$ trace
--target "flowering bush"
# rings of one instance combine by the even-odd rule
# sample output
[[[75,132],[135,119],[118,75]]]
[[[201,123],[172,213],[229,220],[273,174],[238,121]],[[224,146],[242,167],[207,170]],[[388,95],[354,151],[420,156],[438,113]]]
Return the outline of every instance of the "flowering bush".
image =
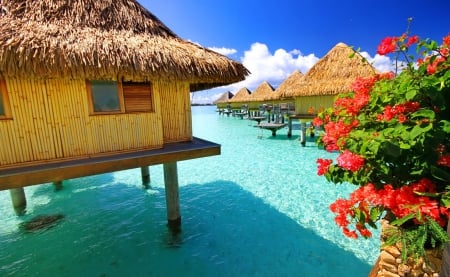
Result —
[[[390,244],[401,242],[404,258],[412,255],[417,258],[424,255],[424,249],[429,242],[431,246],[442,245],[450,240],[444,228],[447,224],[450,213],[450,33],[441,44],[429,39],[421,40],[416,36],[409,36],[407,33],[399,37],[389,37],[382,40],[377,51],[380,55],[392,55],[401,72],[376,74],[371,78],[357,78],[348,94],[339,95],[332,108],[325,110],[314,119],[313,124],[324,128],[324,133],[318,140],[327,150],[340,152],[335,162],[329,159],[318,159],[318,173],[334,183],[348,182],[357,186],[348,199],[337,199],[330,207],[331,211],[336,214],[335,220],[346,236],[353,238],[372,236],[369,227],[376,228],[376,223],[381,219],[386,218],[396,227],[386,243]],[[412,46],[416,46],[418,59],[407,53]]]

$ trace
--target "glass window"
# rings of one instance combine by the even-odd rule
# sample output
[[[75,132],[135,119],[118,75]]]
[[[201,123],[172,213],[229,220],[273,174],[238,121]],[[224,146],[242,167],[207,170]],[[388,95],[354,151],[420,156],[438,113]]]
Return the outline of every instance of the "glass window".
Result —
[[[93,112],[121,112],[120,103],[119,91],[118,87],[117,82],[113,81],[91,81],[91,93],[93,108]]]

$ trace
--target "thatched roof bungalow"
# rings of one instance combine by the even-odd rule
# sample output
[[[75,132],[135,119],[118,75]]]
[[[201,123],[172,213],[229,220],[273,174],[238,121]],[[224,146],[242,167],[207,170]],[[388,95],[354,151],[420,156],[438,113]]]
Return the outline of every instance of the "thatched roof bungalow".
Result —
[[[258,110],[261,105],[266,104],[271,104],[272,100],[274,96],[274,89],[272,85],[266,81],[264,81],[255,89],[247,100],[248,102],[248,108],[252,110]]]
[[[273,95],[273,99],[274,104],[278,104],[281,105],[282,109],[285,109],[290,112],[294,111],[295,107],[294,102],[295,102],[294,98],[293,93],[297,87],[301,85],[303,80],[304,75],[298,70],[296,70],[290,74],[275,90]]]
[[[298,70],[296,70],[288,76],[277,88],[275,91],[275,95],[280,99],[285,100],[293,100],[294,98],[294,92],[298,91],[300,86],[302,85],[304,75]]]
[[[226,108],[229,103],[230,99],[235,95],[229,91],[228,91],[224,93],[212,103],[215,104],[218,109],[222,109]]]
[[[357,77],[364,77],[373,76],[376,72],[374,68],[358,53],[344,43],[338,43],[307,72],[303,77],[298,79],[293,85],[285,89],[284,93],[285,97],[291,96],[295,98],[295,108],[297,114],[315,113],[321,109],[333,106],[334,99],[337,94],[351,91],[351,85]],[[354,54],[353,58],[349,57]]]
[[[0,189],[18,188],[28,185],[59,181],[70,178],[161,163],[172,165],[179,160],[219,154],[220,146],[193,138],[191,125],[190,92],[225,85],[243,80],[249,72],[243,65],[224,56],[178,37],[154,15],[134,0],[74,0],[70,1],[48,0],[1,0],[0,5],[0,142]],[[181,147],[176,144],[181,142],[187,142]]]
[[[244,87],[239,90],[236,93],[229,101],[232,109],[242,109],[240,108],[244,105],[247,105],[251,95],[251,91],[246,88],[247,87]]]

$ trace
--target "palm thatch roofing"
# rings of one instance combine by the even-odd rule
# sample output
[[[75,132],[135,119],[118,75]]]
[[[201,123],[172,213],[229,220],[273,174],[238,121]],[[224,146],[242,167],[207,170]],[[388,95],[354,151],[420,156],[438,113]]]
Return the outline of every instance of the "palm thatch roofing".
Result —
[[[228,91],[224,93],[221,96],[213,102],[213,104],[227,103],[234,95],[234,94],[229,91]]]
[[[53,77],[79,77],[94,78],[116,76],[130,76],[147,80],[161,78],[172,80],[184,80],[190,82],[192,91],[224,85],[243,80],[249,72],[243,65],[215,52],[179,38],[155,16],[134,0],[0,0],[0,74],[14,76],[27,75]]]
[[[248,102],[250,98],[251,94],[250,90],[249,90],[245,87],[243,87],[231,98],[229,102],[235,103],[238,102]]]
[[[367,77],[372,76],[377,72],[359,53],[355,52],[352,48],[341,42],[335,46],[311,68],[297,84],[287,91],[287,95],[298,96],[331,95],[348,92],[351,90],[351,85],[357,77]]]
[[[259,85],[252,93],[248,101],[252,101],[256,102],[256,101],[260,102],[270,100],[272,99],[274,92],[274,88],[266,81],[265,81]]]
[[[301,86],[303,82],[303,77],[304,75],[298,70],[296,70],[288,76],[277,88],[275,91],[275,96],[279,99],[288,98],[293,97],[294,92],[298,90],[299,86]]]

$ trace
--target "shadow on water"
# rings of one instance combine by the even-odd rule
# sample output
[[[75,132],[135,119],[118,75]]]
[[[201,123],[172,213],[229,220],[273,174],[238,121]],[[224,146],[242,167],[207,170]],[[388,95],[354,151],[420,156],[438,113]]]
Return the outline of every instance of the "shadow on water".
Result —
[[[200,234],[208,230],[201,247],[216,247],[216,253],[210,253],[217,262],[215,271],[224,276],[357,276],[367,276],[371,268],[351,253],[342,249],[317,235],[312,231],[304,228],[296,222],[234,183],[225,181],[218,181],[202,185],[191,185],[180,188],[180,192],[182,204],[183,230],[183,239],[189,248],[189,235]],[[202,197],[186,198],[196,194]],[[349,271],[348,263],[352,265]]]
[[[161,184],[156,184],[145,191],[140,184],[113,183],[109,173],[101,177],[88,177],[68,182],[63,190],[55,193],[51,188],[43,187],[36,190],[34,195],[39,197],[49,192],[50,200],[44,205],[35,205],[33,214],[46,213],[56,210],[66,215],[66,220],[58,226],[40,234],[17,233],[15,238],[2,242],[5,253],[0,255],[0,272],[2,276],[21,276],[45,274],[49,276],[63,275],[68,276],[122,276],[126,274],[136,276],[346,276],[367,276],[370,266],[357,258],[351,253],[342,249],[301,226],[295,221],[232,182],[218,181],[202,184],[191,184],[180,187],[182,226],[181,232],[173,233],[167,228],[164,189]],[[94,181],[92,185],[81,184],[89,181]]]

